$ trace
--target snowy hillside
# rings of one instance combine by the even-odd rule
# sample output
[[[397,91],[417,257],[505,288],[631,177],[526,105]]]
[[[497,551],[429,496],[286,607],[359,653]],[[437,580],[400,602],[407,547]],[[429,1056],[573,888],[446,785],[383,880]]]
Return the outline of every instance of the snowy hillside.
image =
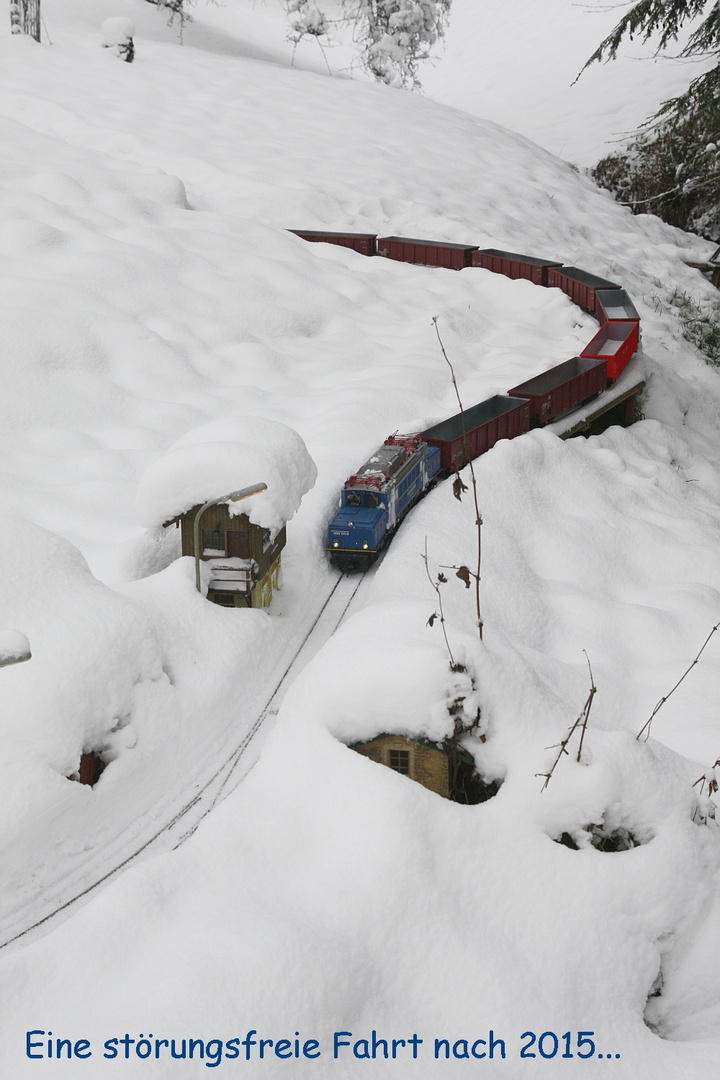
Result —
[[[716,304],[717,292],[684,262],[707,257],[709,245],[648,217],[633,218],[568,164],[517,134],[481,117],[469,83],[421,97],[330,74],[311,54],[292,56],[276,6],[245,0],[196,10],[183,44],[146,0],[43,0],[49,45],[0,33],[1,458],[2,628],[27,635],[33,659],[0,671],[2,732],[0,954],[2,1076],[201,1077],[210,1066],[270,1077],[451,1076],[465,1041],[503,1039],[507,1053],[500,1075],[670,1080],[706,1074],[720,1046],[720,844],[695,782],[720,755],[720,633],[656,718],[647,743],[634,736],[692,661],[720,615],[720,376],[682,336],[675,296]],[[275,722],[267,701],[337,580],[323,553],[323,533],[343,481],[392,431],[416,431],[455,412],[455,397],[432,324],[435,316],[466,402],[479,401],[578,353],[596,325],[561,293],[486,273],[415,267],[299,240],[291,228],[391,233],[519,250],[578,265],[623,284],[643,321],[644,420],[594,438],[563,442],[545,430],[499,445],[476,463],[483,520],[482,645],[470,594],[453,577],[443,593],[450,644],[464,671],[450,669],[421,552],[435,569],[472,560],[476,539],[473,508],[441,484],[411,513],[376,572],[362,584],[341,626],[289,687]],[[203,600],[174,532],[157,524],[200,495],[187,456],[199,446],[204,473],[216,442],[223,490],[237,461],[238,483],[268,482],[264,513],[290,513],[283,586],[269,611],[222,609]],[[343,746],[388,730],[443,739],[458,699],[469,714],[480,708],[483,737],[467,741],[481,775],[502,785],[486,804],[457,806]],[[597,689],[581,762],[565,756],[544,792],[542,779],[589,692],[588,657]],[[162,833],[217,776],[216,807],[184,844]],[[134,21],[136,60],[127,65],[101,46],[100,23],[112,16]],[[368,1061],[332,1039],[367,1039],[405,1039],[402,1062]],[[89,1044],[72,1060],[37,1066],[48,1033]],[[633,834],[633,850],[603,853],[589,844],[590,826]],[[90,748],[110,762],[94,789],[68,780]],[[586,120],[555,114],[582,160]],[[226,760],[260,727],[242,768],[222,774]],[[552,1038],[521,1059],[524,1031],[559,1039],[551,1066]],[[203,1040],[203,1060],[178,1056],[189,1038]],[[263,436],[257,457],[246,455],[248,431]],[[434,1058],[434,1039],[448,1039],[450,1058]],[[163,853],[113,875],[133,855]],[[570,834],[579,851],[553,842]]]
[[[686,30],[677,47],[655,56],[655,42],[624,41],[614,62],[590,67],[575,81],[585,62],[619,21],[625,6],[598,0],[553,0],[540,10],[534,0],[483,0],[481,7],[473,0],[453,0],[453,11],[447,37],[436,63],[422,73],[424,91],[432,98],[512,128],[561,157],[581,167],[589,167],[627,141],[662,102],[685,91],[690,81],[713,63],[712,59],[681,60],[676,56],[687,34]]]

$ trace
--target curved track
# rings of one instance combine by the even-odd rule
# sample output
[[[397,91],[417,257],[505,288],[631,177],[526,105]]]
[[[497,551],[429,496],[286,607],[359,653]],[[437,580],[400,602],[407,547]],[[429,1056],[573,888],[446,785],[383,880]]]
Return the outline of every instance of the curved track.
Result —
[[[238,742],[228,738],[192,778],[183,780],[183,791],[193,790],[192,798],[172,792],[156,804],[155,812],[144,816],[120,836],[114,837],[105,845],[96,844],[82,864],[42,885],[37,899],[8,914],[0,933],[0,949],[29,940],[47,930],[53,922],[65,914],[125,868],[146,857],[177,848],[195,831],[204,817],[237,786],[257,760],[261,743],[260,733],[266,733],[275,717],[287,686],[340,625],[362,585],[373,578],[374,569],[357,578],[341,573],[308,624],[306,620],[301,643],[290,642],[279,657],[271,679],[272,691]],[[346,246],[348,234],[323,234],[323,239]],[[579,302],[572,291],[576,285],[570,280],[569,288],[572,300]],[[494,272],[505,273],[509,271],[491,266]],[[615,290],[620,287],[608,282],[602,282]],[[623,366],[631,359],[629,354],[624,357]],[[611,381],[617,380],[621,367]],[[524,256],[512,256],[516,259],[528,259]],[[414,257],[403,261],[418,262]],[[594,312],[594,291],[591,306]]]
[[[56,881],[54,895],[46,904],[37,904],[32,912],[25,909],[15,917],[8,918],[0,933],[0,950],[15,944],[26,943],[50,929],[51,924],[90,897],[93,892],[116,876],[122,870],[145,858],[177,848],[195,831],[204,817],[237,786],[257,761],[262,741],[260,734],[266,735],[278,711],[284,694],[295,677],[337,629],[347,614],[358,592],[371,576],[339,574],[300,642],[292,642],[279,658],[271,682],[273,688],[264,705],[238,742],[221,748],[207,773],[184,782],[185,791],[192,786],[193,794],[165,821],[144,819],[145,835],[141,829],[106,853],[105,867],[84,871]],[[94,851],[90,858],[95,867],[98,861]]]

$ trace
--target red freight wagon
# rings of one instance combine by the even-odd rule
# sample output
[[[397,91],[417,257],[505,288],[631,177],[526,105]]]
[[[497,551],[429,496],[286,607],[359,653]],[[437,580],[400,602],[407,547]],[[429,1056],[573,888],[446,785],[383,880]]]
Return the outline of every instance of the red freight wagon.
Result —
[[[614,382],[625,367],[637,349],[639,337],[639,323],[635,321],[608,321],[601,327],[599,331],[582,352],[581,357],[591,359],[605,359],[607,363],[607,374],[608,380]]]
[[[534,427],[545,425],[594,397],[607,386],[607,374],[604,360],[575,357],[509,390],[508,395],[529,399],[531,408],[531,422]]]
[[[459,269],[472,265],[472,252],[476,250],[476,246],[449,243],[442,241],[432,241],[391,236],[378,238],[377,245],[377,254],[390,259],[422,265]]]
[[[595,314],[597,290],[620,289],[619,285],[576,267],[563,266],[559,268],[549,268],[547,274],[548,286],[561,288],[569,297],[572,301],[592,314]]]
[[[288,230],[307,242],[323,242],[350,248],[361,254],[371,256],[376,255],[377,245],[377,234],[329,232],[301,230]]]
[[[595,316],[601,324],[607,321],[639,321],[639,315],[627,292],[622,289],[613,289],[611,290],[598,290],[596,297],[596,307]]]
[[[563,263],[495,249],[482,249],[472,251],[472,264],[506,276],[512,279],[527,279],[537,285],[547,286],[547,272],[549,267],[560,267]]]
[[[464,414],[465,435],[463,432],[463,415],[458,414],[437,424],[423,432],[421,437],[428,445],[440,448],[441,468],[452,473],[488,450],[500,439],[509,439],[530,430],[530,403],[513,397],[497,395],[466,410]]]

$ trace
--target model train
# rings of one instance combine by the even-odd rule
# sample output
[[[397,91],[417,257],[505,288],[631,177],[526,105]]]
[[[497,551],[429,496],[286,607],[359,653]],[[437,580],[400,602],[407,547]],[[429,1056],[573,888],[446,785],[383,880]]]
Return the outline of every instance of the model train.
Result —
[[[439,476],[448,476],[491,448],[500,439],[511,438],[554,421],[585,404],[615,382],[639,346],[639,316],[628,294],[616,283],[560,262],[493,249],[480,249],[476,246],[397,237],[378,237],[373,234],[339,233],[293,230],[303,240],[344,245],[366,256],[378,256],[416,264],[457,269],[476,266],[516,279],[521,277],[544,287],[557,287],[600,322],[600,329],[580,354],[507,391],[473,406],[415,435],[389,438],[342,488],[340,507],[328,526],[327,547],[332,563],[345,570],[366,569],[388,543],[405,515]]]
[[[404,436],[391,435],[354,476],[347,480],[342,491],[340,507],[329,525],[327,546],[333,563],[345,570],[365,570],[388,542],[409,510],[430,488],[440,469],[440,451],[423,440],[420,435]]]

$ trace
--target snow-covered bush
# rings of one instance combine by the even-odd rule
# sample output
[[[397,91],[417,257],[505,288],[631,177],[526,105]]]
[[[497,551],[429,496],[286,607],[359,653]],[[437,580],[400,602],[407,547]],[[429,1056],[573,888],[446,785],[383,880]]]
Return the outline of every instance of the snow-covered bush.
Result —
[[[341,0],[339,18],[333,19],[321,5],[321,0],[284,0],[291,27],[291,38],[296,42],[307,36],[329,39],[335,24],[340,22],[352,25],[354,38],[359,47],[362,65],[378,82],[419,89],[418,64],[429,56],[433,48],[444,33],[452,0]]]
[[[112,17],[103,22],[101,29],[103,47],[113,49],[116,55],[130,63],[134,58],[134,24],[126,17]]]
[[[713,96],[706,102],[694,101],[689,113],[672,116],[641,131],[626,149],[607,156],[594,167],[592,174],[598,184],[608,189],[635,213],[655,213],[670,224],[698,233],[716,242],[720,241],[720,154],[717,149],[720,136],[720,98]],[[716,93],[720,91],[720,74]]]
[[[717,152],[720,124],[720,7],[709,0],[638,0],[623,16],[610,35],[605,38],[587,62],[585,68],[596,61],[614,59],[623,38],[638,36],[645,42],[657,35],[657,52],[673,46],[684,23],[696,26],[679,52],[679,57],[715,57],[716,65],[693,79],[685,93],[664,102],[652,119],[644,124],[626,149],[599,162],[593,174],[597,182],[610,190],[635,213],[654,213],[669,223],[717,241],[720,237],[720,157]]]
[[[185,24],[193,21],[188,9],[195,4],[196,0],[148,0],[149,3],[153,3],[160,9],[166,12],[168,16],[168,25],[172,25],[178,22],[180,43],[182,44]]]

